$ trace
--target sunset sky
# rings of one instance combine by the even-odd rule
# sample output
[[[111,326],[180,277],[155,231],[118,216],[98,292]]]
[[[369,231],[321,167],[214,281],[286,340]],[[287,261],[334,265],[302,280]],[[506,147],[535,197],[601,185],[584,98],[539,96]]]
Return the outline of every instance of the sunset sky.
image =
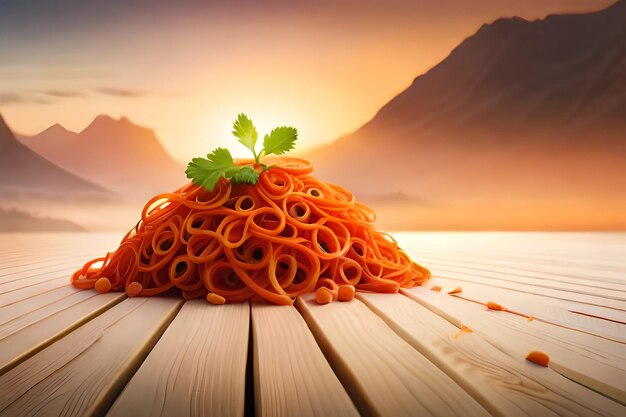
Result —
[[[413,79],[443,59],[451,49],[483,24],[502,16],[518,15],[532,20],[553,13],[597,10],[611,4],[613,0],[468,0],[386,1],[381,0],[295,1],[196,1],[130,0],[124,1],[82,0],[0,0],[0,111],[11,127],[19,133],[34,134],[57,122],[72,130],[82,130],[97,114],[124,115],[139,124],[152,127],[175,158],[185,162],[191,157],[207,152],[230,136],[230,124],[238,112],[247,112],[263,131],[277,124],[290,124],[300,128],[301,149],[329,141],[366,123],[382,105],[410,84]]]

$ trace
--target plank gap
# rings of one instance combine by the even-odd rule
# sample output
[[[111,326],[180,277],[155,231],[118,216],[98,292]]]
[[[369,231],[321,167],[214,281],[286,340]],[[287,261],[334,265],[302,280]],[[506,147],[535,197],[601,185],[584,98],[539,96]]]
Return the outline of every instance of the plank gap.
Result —
[[[582,339],[584,334],[578,333],[574,336],[566,330],[553,326],[548,334],[541,323],[530,323],[501,315],[496,312],[481,309],[478,305],[455,297],[433,292],[423,288],[418,287],[401,291],[407,296],[453,324],[459,328],[466,325],[486,338],[502,351],[514,356],[524,358],[532,350],[546,351],[552,357],[548,366],[563,376],[567,376],[588,388],[592,387],[622,404],[626,399],[626,364],[622,356],[624,352],[620,344],[608,341],[597,343],[598,339]],[[461,322],[461,316],[468,321]]]
[[[249,302],[248,327],[248,345],[246,365],[245,382],[244,407],[244,417],[255,417],[255,403],[254,364],[254,335],[252,321],[252,307]]]
[[[340,357],[334,352],[328,348],[331,344],[330,340],[326,337],[318,323],[313,318],[311,313],[304,307],[303,302],[299,296],[297,301],[294,305],[305,321],[310,329],[319,347],[344,388],[352,400],[358,411],[361,416],[376,416],[374,409],[369,400],[367,394],[359,384],[354,384],[347,368],[342,365]]]
[[[1,376],[46,348],[74,331],[123,301],[127,297],[124,295],[119,296],[112,299],[112,300],[79,319],[50,337],[39,342],[29,348],[22,353],[3,365],[0,362],[0,376]]]
[[[511,356],[475,332],[460,332],[454,325],[408,297],[402,295],[386,294],[358,293],[357,297],[382,319],[400,336],[426,357],[469,393],[479,403],[493,415],[503,417],[526,417],[535,415],[608,416],[621,416],[624,410],[614,402],[562,376],[554,370],[529,363],[524,358]]]
[[[120,394],[128,383],[133,377],[161,338],[166,330],[178,314],[183,306],[185,302],[178,302],[172,309],[170,314],[166,315],[163,321],[153,334],[148,338],[145,344],[134,356],[127,367],[120,372],[117,377],[108,388],[104,395],[101,403],[96,406],[94,416],[105,416],[108,412]]]

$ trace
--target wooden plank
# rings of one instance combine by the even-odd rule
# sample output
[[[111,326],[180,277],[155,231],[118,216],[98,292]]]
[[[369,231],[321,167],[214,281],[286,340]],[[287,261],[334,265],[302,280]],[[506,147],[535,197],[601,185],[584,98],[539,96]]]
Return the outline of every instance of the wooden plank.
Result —
[[[476,303],[469,299],[464,299],[462,293],[451,296],[444,294],[434,293],[438,295],[442,295],[444,300],[450,298],[460,300],[462,304],[467,305],[473,317],[486,317],[497,320],[502,320],[520,330],[532,329],[533,334],[541,335],[547,339],[556,338],[572,351],[581,351],[592,350],[599,361],[626,371],[626,345],[621,341],[617,341],[610,338],[600,338],[594,335],[545,321],[528,319],[509,312],[491,311],[484,306]],[[433,293],[423,288],[403,290],[405,293],[413,291],[422,294]]]
[[[58,256],[71,256],[77,253],[94,252],[99,256],[117,247],[124,233],[96,233],[74,234],[52,233],[34,233],[26,235],[0,234],[0,248],[10,248],[10,250],[0,250],[0,260],[8,262],[18,261],[27,265],[32,260]]]
[[[493,344],[517,357],[525,357],[532,349],[547,352],[551,358],[550,367],[565,376],[621,402],[626,404],[626,361],[620,357],[624,354],[624,345],[606,340],[599,342],[597,337],[590,344],[585,334],[535,321],[531,322],[511,314],[486,310],[483,306],[448,295],[434,292],[422,287],[402,290],[402,292],[460,328],[464,324],[481,334]]]
[[[497,287],[521,291],[530,294],[540,295],[557,299],[579,302],[580,303],[610,308],[622,312],[626,312],[626,301],[619,300],[608,298],[601,296],[585,294],[557,289],[542,287],[520,283],[495,279],[489,277],[457,272],[449,272],[445,273],[435,270],[433,276],[469,282],[487,284]]]
[[[491,290],[492,292],[505,293],[510,293],[521,298],[530,297],[534,300],[541,300],[540,303],[563,306],[572,312],[579,314],[585,314],[592,317],[597,317],[618,323],[626,323],[626,312],[608,307],[557,298],[547,295],[524,291],[523,289],[514,289],[491,284],[447,278],[437,276],[423,286],[427,288],[431,288],[439,282],[444,283],[456,283],[453,287],[458,286],[470,288],[478,286],[482,288]],[[444,288],[443,293],[451,288]]]
[[[296,305],[308,324],[329,361],[361,413],[365,415],[410,416],[420,415],[451,416],[490,415],[472,397],[426,358],[400,337],[360,301],[336,302],[319,306],[312,295],[297,298]]]
[[[75,271],[79,268],[74,265],[67,265],[61,268],[51,268],[48,270],[41,271],[35,274],[11,278],[3,282],[0,282],[0,294],[22,287],[40,282],[50,278],[63,276],[67,278],[67,282],[74,271]]]
[[[478,265],[494,266],[546,273],[582,279],[591,279],[602,282],[621,284],[626,282],[623,275],[625,266],[619,262],[608,260],[602,261],[602,264],[590,264],[579,261],[575,255],[566,256],[558,259],[551,259],[538,251],[532,256],[522,257],[513,249],[501,254],[494,253],[492,248],[486,248],[470,252],[450,250],[436,250],[411,247],[411,252],[419,255],[419,259],[431,258],[435,260],[449,262],[461,262]]]
[[[250,311],[248,303],[230,304],[215,306],[209,305],[204,299],[186,302],[174,320],[110,409],[108,416],[178,416],[243,416]]]
[[[254,356],[255,413],[257,417],[284,416],[359,416],[356,408],[324,357],[305,321],[294,307],[282,306],[254,303],[252,309]]]
[[[436,267],[436,269],[458,271],[465,271],[477,274],[486,274],[495,278],[499,277],[504,279],[515,280],[519,282],[534,283],[552,285],[556,283],[559,285],[563,284],[568,288],[576,289],[576,290],[589,288],[593,289],[608,290],[608,295],[616,295],[611,292],[621,292],[626,291],[626,282],[621,283],[607,282],[596,279],[591,275],[585,278],[575,277],[568,275],[549,273],[545,273],[539,269],[523,268],[519,268],[508,266],[494,265],[484,262],[471,262],[455,260],[442,259],[438,259],[430,257],[422,257],[423,261],[428,263],[432,267]]]
[[[497,244],[487,244],[483,242],[479,234],[475,234],[471,240],[462,245],[449,244],[436,247],[415,244],[415,248],[426,254],[440,255],[446,257],[457,257],[470,259],[474,257],[485,258],[496,261],[510,261],[525,265],[530,264],[540,265],[541,267],[550,266],[569,268],[586,271],[607,272],[615,271],[615,268],[622,268],[626,263],[618,256],[626,250],[626,246],[611,246],[603,242],[587,242],[579,248],[566,248],[567,242],[548,244],[528,240],[524,234],[513,234],[508,241]],[[542,239],[549,238],[551,233],[543,233]]]
[[[476,233],[468,234],[464,242],[447,239],[447,243],[442,241],[439,245],[426,245],[415,242],[416,246],[425,251],[429,250],[445,253],[457,253],[463,255],[472,256],[481,252],[493,254],[495,259],[513,257],[513,259],[523,263],[536,261],[543,264],[561,265],[563,261],[572,262],[572,266],[583,269],[590,268],[596,268],[609,271],[615,266],[623,266],[625,262],[620,256],[626,249],[626,233],[619,233],[614,236],[621,242],[611,242],[602,239],[598,240],[593,239],[593,233],[585,233],[578,236],[569,235],[558,241],[549,241],[555,234],[549,233],[538,233],[533,240],[525,233],[510,233],[507,238],[499,242],[486,240],[484,235]]]
[[[61,261],[53,265],[46,265],[34,267],[27,266],[23,270],[2,276],[0,276],[0,283],[4,284],[16,281],[22,279],[31,278],[36,276],[40,276],[48,274],[65,272],[69,275],[83,266],[83,264],[91,258],[87,257],[78,257],[73,260],[67,260]]]
[[[33,268],[48,265],[57,265],[66,259],[70,259],[74,260],[82,258],[92,258],[103,255],[101,245],[95,245],[91,244],[73,248],[53,253],[48,253],[29,250],[24,250],[19,258],[12,259],[3,257],[8,262],[3,262],[0,268],[0,276],[3,276],[24,270],[28,267]]]
[[[22,256],[16,259],[12,259],[9,257],[0,255],[2,262],[0,265],[0,271],[4,271],[6,269],[13,268],[21,265],[34,264],[44,264],[53,262],[57,260],[64,259],[76,253],[76,249],[72,251],[67,251],[64,253],[57,253],[51,254],[49,253],[42,255],[33,254],[29,252],[26,253],[22,252]],[[84,255],[94,257],[103,255],[99,249],[98,251],[93,251],[85,252]]]
[[[539,270],[560,273],[573,274],[588,272],[594,273],[594,278],[604,278],[623,283],[625,279],[623,273],[625,265],[623,254],[626,250],[626,233],[616,233],[609,237],[592,233],[568,234],[556,238],[556,233],[502,233],[498,236],[487,233],[465,233],[429,234],[399,233],[394,235],[402,246],[412,254],[427,256],[431,255],[457,259],[464,258],[469,261],[477,261],[481,263],[494,263],[502,260],[508,264],[515,262],[521,267],[527,267],[530,263],[539,266]]]
[[[78,301],[97,295],[96,291],[85,291],[79,290],[69,285],[66,285],[59,288],[15,303],[9,306],[0,307],[0,339],[8,335],[9,328],[19,328],[31,323],[31,320],[23,321],[27,317],[32,318],[32,313],[38,313],[42,318],[55,312],[61,302],[64,305],[70,305]]]
[[[551,322],[601,337],[607,337],[615,341],[626,343],[626,324],[615,322],[621,318],[626,319],[626,313],[618,312],[614,310],[567,301],[560,300],[506,289],[493,287],[488,285],[446,279],[437,277],[425,287],[429,288],[435,285],[439,285],[445,291],[461,286],[463,290],[462,296],[471,299],[485,303],[489,301],[497,303],[509,309],[529,315],[542,320]],[[578,314],[571,311],[585,311],[587,315]]]
[[[56,237],[52,234],[31,233],[27,235],[19,235],[3,233],[0,236],[1,248],[7,248],[1,252],[5,255],[17,255],[23,253],[24,251],[43,252],[57,252],[62,250],[66,250],[70,247],[71,243],[67,238]],[[67,240],[65,242],[59,239]]]
[[[508,268],[512,270],[540,272],[555,275],[565,276],[580,279],[591,279],[609,282],[624,283],[624,279],[620,277],[619,272],[625,268],[626,264],[613,256],[610,256],[603,260],[592,261],[588,260],[581,260],[582,255],[571,254],[554,257],[538,250],[525,256],[516,251],[509,251],[498,254],[493,254],[489,247],[479,251],[469,252],[453,250],[449,251],[420,250],[420,254],[425,257],[433,258],[442,261],[449,261],[462,262],[468,264],[485,265],[497,267]]]
[[[62,267],[59,267],[47,269],[43,269],[37,273],[25,274],[19,277],[15,276],[9,276],[7,280],[0,282],[0,287],[3,292],[8,291],[13,288],[18,288],[23,287],[23,284],[26,280],[27,282],[40,280],[44,280],[48,277],[64,275],[63,276],[67,277],[68,282],[71,275],[75,271],[80,267],[76,265],[67,264]]]
[[[6,323],[1,327],[2,333],[0,337],[0,375],[65,335],[118,303],[126,297],[124,293],[110,293],[101,295],[91,291],[85,291],[71,298],[58,301],[47,309],[39,309],[29,312]]]
[[[1,376],[0,381],[0,416],[26,416],[57,415],[72,416],[101,414],[105,412],[153,346],[177,312],[181,304],[180,300],[153,297],[127,299]]]
[[[68,277],[63,276],[44,280],[41,283],[30,285],[0,294],[0,307],[8,306],[26,299],[63,287],[67,287],[71,285]]]
[[[434,363],[469,393],[494,416],[548,416],[552,415],[587,416],[623,416],[626,412],[625,407],[562,376],[549,368],[542,368],[519,357],[510,357],[476,333],[459,333],[459,328],[403,295],[358,293],[358,297],[377,314],[398,334]]]
[[[47,272],[31,277],[0,284],[0,295],[4,294],[23,288],[35,285],[52,280],[62,280],[66,284],[70,285],[70,279],[71,275],[74,271],[74,269],[69,269],[54,273]]]
[[[9,306],[13,304],[68,285],[71,274],[85,262],[104,253],[103,249],[107,242],[111,240],[111,235],[99,235],[66,236],[61,234],[43,235],[36,234],[22,237],[25,247],[22,252],[25,257],[20,264],[14,264],[8,268],[5,262],[0,272],[0,307]],[[37,251],[37,243],[47,240],[57,243],[50,252],[43,252]],[[50,257],[50,254],[54,255],[52,260],[46,260],[45,256]],[[7,240],[6,236],[0,235],[0,240]],[[14,240],[9,239],[13,246]]]

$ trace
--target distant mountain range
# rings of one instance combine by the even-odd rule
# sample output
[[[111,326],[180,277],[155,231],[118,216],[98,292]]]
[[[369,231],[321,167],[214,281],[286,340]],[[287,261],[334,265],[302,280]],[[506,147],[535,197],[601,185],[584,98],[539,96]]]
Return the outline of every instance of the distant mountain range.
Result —
[[[463,42],[443,61],[423,75],[417,77],[407,89],[381,108],[375,117],[358,130],[306,155],[315,165],[317,175],[352,189],[359,196],[387,195],[399,192],[422,200],[401,216],[387,216],[391,227],[507,228],[507,223],[522,228],[605,228],[610,224],[626,226],[626,189],[626,0],[598,12],[573,15],[553,15],[531,22],[518,17],[502,19],[485,25]]]
[[[6,210],[0,207],[0,232],[7,232],[81,232],[86,230],[82,227],[70,221],[61,219],[37,217],[31,215],[25,212],[19,210],[13,209]]]
[[[25,196],[35,194],[42,196],[62,196],[71,195],[76,196],[99,195],[105,194],[106,190],[100,186],[76,176],[39,155],[20,143],[0,115],[0,187],[4,196],[9,195]]]
[[[154,131],[134,124],[125,117],[115,120],[109,116],[101,115],[95,118],[85,129],[78,133],[70,131],[57,124],[34,136],[21,136],[20,140],[30,148],[44,157],[73,173],[81,177],[99,184],[119,194],[145,197],[157,193],[171,191],[185,183],[184,166],[173,159],[165,150],[156,136]]]
[[[479,229],[626,229],[626,0],[621,0],[603,11],[573,15],[552,15],[532,22],[517,17],[501,19],[485,25],[454,49],[446,59],[414,81],[408,88],[380,109],[373,119],[353,133],[305,155],[315,165],[315,175],[348,188],[378,211],[380,228]],[[126,118],[115,120],[107,116],[99,116],[81,132],[72,132],[57,124],[32,137],[18,137],[27,147],[19,143],[0,117],[0,189],[100,193],[110,190],[123,200],[133,195],[140,202],[152,195],[174,189],[185,183],[184,167],[169,156],[152,130],[135,125]],[[102,208],[108,217],[113,206]],[[94,216],[91,206],[83,215]]]

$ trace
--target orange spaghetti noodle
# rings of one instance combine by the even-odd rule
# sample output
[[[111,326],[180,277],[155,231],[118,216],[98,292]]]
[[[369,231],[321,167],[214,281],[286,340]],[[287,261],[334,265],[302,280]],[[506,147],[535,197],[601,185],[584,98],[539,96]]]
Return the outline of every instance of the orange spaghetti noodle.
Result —
[[[124,291],[130,296],[149,296],[178,291],[186,299],[208,297],[211,303],[222,298],[229,303],[247,300],[257,296],[276,304],[292,304],[295,296],[313,292],[331,281],[339,285],[353,285],[357,290],[394,293],[401,287],[419,285],[431,277],[428,270],[412,261],[391,236],[375,230],[372,224],[375,218],[373,211],[355,200],[351,193],[339,186],[321,181],[313,177],[311,164],[301,158],[266,158],[274,167],[261,173],[256,185],[233,185],[222,177],[212,192],[190,183],[174,192],[157,195],[146,204],[139,222],[122,240],[117,250],[87,263],[71,277],[72,285],[82,289],[96,288],[99,292]],[[238,164],[248,164],[253,162],[239,159]]]

